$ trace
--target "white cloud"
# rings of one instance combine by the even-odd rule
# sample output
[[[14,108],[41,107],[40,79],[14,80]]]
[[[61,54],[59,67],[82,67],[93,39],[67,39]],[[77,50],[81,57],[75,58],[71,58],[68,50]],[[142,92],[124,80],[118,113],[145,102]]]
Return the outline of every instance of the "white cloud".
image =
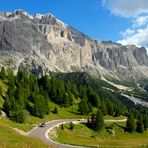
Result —
[[[135,18],[133,22],[134,24],[133,28],[134,27],[138,27],[146,25],[148,22],[148,16],[141,16],[137,17],[136,20]]]
[[[122,35],[123,39],[118,41],[118,43],[120,43],[124,45],[133,44],[131,45],[136,45],[141,47],[142,46],[146,47],[148,50],[148,15],[146,16],[140,16],[136,18],[132,18],[132,23],[133,21],[131,28],[127,28],[126,30],[121,32],[120,34]]]
[[[125,17],[131,17],[139,15],[139,14],[148,13],[148,0],[102,0],[102,4],[107,8],[114,14],[119,15]]]
[[[133,44],[131,45],[143,46],[147,48],[148,50],[148,0],[102,0],[102,2],[103,6],[107,8],[112,14],[124,17],[129,19],[132,23],[131,27],[127,27],[125,30],[120,32],[121,36],[122,34],[123,39],[119,40],[118,43],[120,43],[124,45]]]
[[[125,31],[121,32],[121,34],[124,38],[125,37],[129,36],[135,33],[135,31],[133,29],[129,28],[128,27]]]
[[[128,44],[140,46],[146,46],[144,47],[148,48],[148,24],[145,28],[141,29],[137,29],[134,34],[126,36],[125,39],[117,41],[119,42],[117,43],[120,43],[124,45],[128,45]]]

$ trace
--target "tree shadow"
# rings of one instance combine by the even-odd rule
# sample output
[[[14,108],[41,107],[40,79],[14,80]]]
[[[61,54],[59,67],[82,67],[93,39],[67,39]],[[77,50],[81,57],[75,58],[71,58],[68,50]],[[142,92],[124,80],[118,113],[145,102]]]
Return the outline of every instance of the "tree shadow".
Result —
[[[82,115],[78,112],[72,111],[67,111],[69,112],[77,115]]]
[[[127,128],[124,126],[120,125],[116,123],[113,124],[121,128],[125,131],[127,131]]]

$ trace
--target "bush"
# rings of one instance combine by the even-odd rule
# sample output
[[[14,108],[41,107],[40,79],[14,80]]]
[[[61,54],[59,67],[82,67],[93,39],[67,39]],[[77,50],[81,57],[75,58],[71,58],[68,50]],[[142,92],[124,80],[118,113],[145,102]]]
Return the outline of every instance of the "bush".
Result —
[[[53,113],[58,114],[58,110],[57,107],[55,107]]]
[[[64,124],[62,122],[61,127],[61,129],[64,130]]]
[[[23,123],[25,120],[25,115],[23,111],[19,111],[16,113],[15,120],[16,118],[16,122],[21,123]]]
[[[74,125],[71,121],[70,124],[70,125],[69,129],[72,130],[74,129]]]

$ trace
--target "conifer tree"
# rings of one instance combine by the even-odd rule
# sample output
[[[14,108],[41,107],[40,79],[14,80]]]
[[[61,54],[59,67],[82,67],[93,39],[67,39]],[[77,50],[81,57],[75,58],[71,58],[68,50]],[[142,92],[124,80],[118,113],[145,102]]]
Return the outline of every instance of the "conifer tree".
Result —
[[[72,131],[74,129],[74,125],[73,122],[70,122],[70,127],[69,127]]]
[[[2,67],[0,74],[0,78],[3,80],[5,80],[7,75],[6,76],[6,71],[4,67]]]
[[[104,121],[102,113],[99,108],[96,115],[96,122],[95,127],[96,131],[99,131],[103,129],[104,125]]]
[[[35,101],[33,114],[38,117],[43,118],[46,113],[46,106],[44,97],[40,95],[35,95],[35,100],[34,98]]]
[[[53,113],[58,114],[58,110],[56,106],[53,111]]]
[[[64,124],[62,122],[61,127],[61,129],[64,130]]]
[[[11,87],[14,87],[15,85],[15,79],[13,71],[11,70],[12,69],[8,70],[8,82]]]
[[[134,117],[132,113],[131,112],[128,116],[126,125],[128,132],[132,133],[134,130],[135,132],[136,126]]]
[[[147,130],[148,126],[148,116],[146,115],[145,114],[143,121],[144,129]]]
[[[87,121],[87,126],[90,126],[90,120],[88,116]]]
[[[16,122],[21,123],[23,123],[25,120],[25,115],[23,111],[22,110],[18,110],[20,111],[17,111],[15,118],[16,118]]]
[[[74,95],[71,91],[69,92],[68,93],[69,98],[70,102],[70,105],[73,105],[74,101]]]
[[[92,108],[89,102],[88,101],[87,97],[85,96],[83,96],[79,105],[79,110],[82,115],[85,115],[92,111]]]
[[[143,121],[141,114],[139,114],[139,116],[137,120],[136,127],[136,131],[140,133],[143,133],[144,132]]]
[[[72,87],[72,91],[76,98],[78,98],[78,89],[76,83],[74,83]]]
[[[92,114],[91,117],[91,128],[94,129],[95,129],[96,119],[95,114]]]
[[[108,99],[107,105],[107,109],[108,115],[114,116],[114,112],[113,107],[114,107],[112,102],[109,100]]]
[[[19,81],[16,89],[16,99],[21,109],[24,109],[25,107],[25,101],[24,90],[21,84],[20,85]]]
[[[69,94],[66,93],[65,95],[65,99],[64,103],[65,107],[69,107],[70,105],[70,101]]]
[[[8,115],[6,116],[9,116],[9,113],[11,109],[11,104],[9,96],[7,95],[5,99],[5,101],[3,107],[4,112]]]
[[[107,110],[106,106],[104,102],[104,100],[102,100],[101,105],[101,110],[103,114],[103,115],[107,115]]]

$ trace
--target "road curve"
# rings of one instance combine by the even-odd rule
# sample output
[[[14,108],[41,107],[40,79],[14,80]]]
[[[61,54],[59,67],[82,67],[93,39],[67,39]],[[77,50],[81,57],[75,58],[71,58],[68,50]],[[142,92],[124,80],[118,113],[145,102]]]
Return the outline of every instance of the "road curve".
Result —
[[[52,140],[48,137],[48,133],[55,127],[58,126],[63,123],[67,123],[72,122],[76,124],[78,123],[85,122],[87,121],[85,120],[84,119],[80,121],[77,119],[62,119],[60,120],[55,120],[48,122],[47,122],[45,127],[37,127],[31,130],[28,134],[30,136],[35,137],[40,140],[42,141],[49,146],[53,148],[84,148],[81,146],[76,146],[65,144],[61,144]],[[122,119],[124,120],[105,120],[106,124],[108,122],[126,122],[126,119]]]

